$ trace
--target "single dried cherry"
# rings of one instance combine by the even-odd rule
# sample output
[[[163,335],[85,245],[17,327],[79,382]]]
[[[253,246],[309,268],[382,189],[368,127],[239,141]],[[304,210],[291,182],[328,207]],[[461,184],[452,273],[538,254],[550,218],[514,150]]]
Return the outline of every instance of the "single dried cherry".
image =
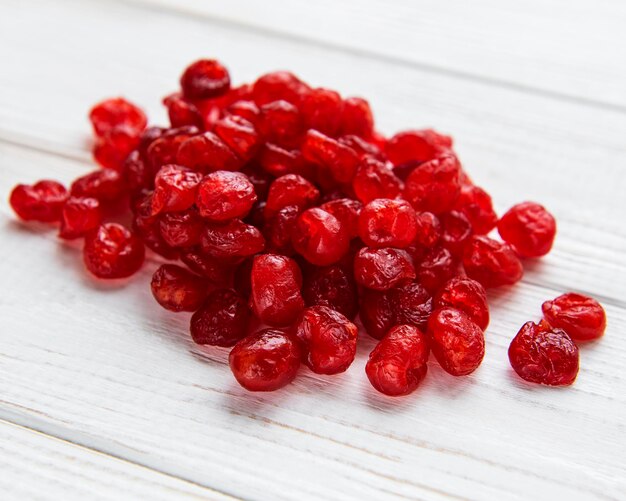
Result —
[[[365,247],[359,251],[354,259],[354,273],[356,282],[368,288],[378,290],[386,290],[391,288],[403,281],[413,280],[416,276],[415,271],[410,255],[401,249],[387,248],[374,249]]]
[[[139,270],[144,261],[144,245],[139,238],[122,225],[115,223],[108,223],[100,226],[86,236],[83,251],[83,256],[86,267],[96,277],[105,279],[124,278],[134,274]]]
[[[217,289],[210,293],[201,307],[192,315],[190,323],[190,331],[192,338],[197,344],[227,347],[232,346],[247,335],[251,316],[250,311],[244,299],[232,289]]]
[[[55,181],[47,180],[42,180],[31,186],[22,184],[16,186],[11,192],[9,201],[11,206],[14,211],[22,220],[27,221],[54,222],[58,221],[61,217],[63,207],[68,197],[67,191],[63,185]]]
[[[195,62],[186,68],[180,80],[181,87],[186,98],[191,99],[204,99],[211,98],[225,94],[230,89],[230,77],[228,71],[222,64],[215,60],[202,59]]]
[[[62,209],[61,222],[59,236],[65,239],[74,239],[83,236],[90,231],[98,227],[102,220],[102,210],[99,202],[96,198],[78,197],[71,196],[66,202]]]
[[[366,205],[361,212],[359,218],[359,234],[364,243],[370,247],[387,247],[406,248],[415,240],[417,231],[416,220],[416,213],[409,203],[403,200],[381,199],[375,199]]]
[[[198,186],[196,203],[202,216],[213,221],[226,221],[230,219],[243,217],[248,213],[258,198],[253,185],[244,173],[225,171],[217,171],[205,176]]]
[[[434,299],[434,304],[435,308],[451,307],[463,312],[476,324],[484,331],[488,326],[490,318],[486,292],[483,286],[478,282],[467,277],[458,276],[450,279],[437,293]]]
[[[545,319],[552,327],[564,330],[572,338],[576,340],[591,340],[601,337],[604,333],[606,326],[606,315],[604,310],[598,301],[590,297],[575,293],[566,293],[552,300],[544,302],[542,306],[542,311]]]
[[[548,253],[552,247],[556,233],[556,222],[553,216],[541,205],[533,202],[524,202],[514,206],[502,216],[498,223],[498,231],[503,240],[510,244],[521,257],[539,257]]]
[[[349,250],[349,235],[338,219],[331,214],[319,208],[306,209],[298,218],[292,230],[292,242],[296,251],[311,263],[320,266],[325,266],[338,262]]]
[[[509,245],[484,236],[475,236],[470,239],[465,248],[463,256],[463,265],[468,276],[478,281],[486,288],[511,285],[519,281],[523,274],[523,267],[518,257]]]
[[[195,311],[200,307],[207,295],[208,289],[208,281],[199,276],[191,273],[186,269],[176,265],[170,264],[164,264],[157,269],[153,275],[151,283],[151,290],[154,297],[159,304],[165,309],[176,312],[185,311]]]
[[[314,305],[326,306],[335,310],[352,320],[357,314],[359,305],[357,289],[351,271],[340,265],[332,265],[325,267],[315,267],[307,271],[304,275],[304,282],[302,293],[307,306],[316,306]]]

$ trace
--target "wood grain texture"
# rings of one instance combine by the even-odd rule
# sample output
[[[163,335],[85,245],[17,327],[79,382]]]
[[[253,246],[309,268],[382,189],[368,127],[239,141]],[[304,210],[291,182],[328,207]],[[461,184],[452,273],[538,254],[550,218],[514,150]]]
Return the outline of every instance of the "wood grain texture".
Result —
[[[367,95],[386,133],[402,127],[434,125],[453,134],[469,172],[493,194],[500,210],[524,198],[543,200],[556,214],[561,228],[554,252],[542,262],[530,263],[522,285],[492,294],[493,319],[487,335],[487,356],[481,369],[469,378],[453,379],[432,363],[425,385],[412,398],[389,400],[374,394],[362,372],[372,341],[364,338],[355,364],[345,375],[325,379],[304,370],[294,385],[274,395],[251,395],[238,387],[226,367],[226,350],[197,348],[187,337],[188,314],[174,315],[157,308],[147,286],[155,260],[130,282],[107,285],[92,281],[83,273],[78,246],[58,243],[53,232],[16,223],[7,206],[0,206],[0,273],[9,292],[0,296],[0,417],[238,498],[254,499],[621,499],[626,489],[626,377],[621,364],[625,354],[626,232],[623,226],[626,117],[618,112],[533,94],[305,43],[120,3],[72,2],[8,2],[0,26],[0,194],[16,183],[50,176],[66,181],[92,168],[87,150],[86,108],[105,95],[123,94],[147,107],[153,120],[164,120],[158,99],[175,86],[179,70],[194,57],[214,54],[228,63],[237,81],[248,80],[265,71],[281,67],[293,68],[315,84],[339,88],[343,93]],[[605,299],[610,325],[604,340],[583,347],[581,373],[574,387],[562,390],[528,386],[512,375],[506,355],[509,340],[523,322],[538,316],[541,301],[568,289],[584,290]]]
[[[623,32],[626,21],[626,4],[613,0],[527,0],[523,2],[504,2],[496,0],[477,0],[470,2],[459,0],[394,0],[392,5],[387,0],[349,1],[320,0],[315,2],[304,0],[279,1],[232,0],[224,2],[197,0],[126,0],[152,8],[157,6],[175,13],[203,18],[215,24],[226,23],[264,33],[279,34],[288,39],[309,41],[331,48],[442,74],[512,89],[626,111],[626,66],[615,62],[626,60],[626,46]]]
[[[164,500],[175,498],[184,499],[209,499],[217,501],[231,499],[220,494],[118,459],[39,433],[35,431],[0,420],[0,490],[3,500],[26,500],[57,499],[72,500],[139,499]]]

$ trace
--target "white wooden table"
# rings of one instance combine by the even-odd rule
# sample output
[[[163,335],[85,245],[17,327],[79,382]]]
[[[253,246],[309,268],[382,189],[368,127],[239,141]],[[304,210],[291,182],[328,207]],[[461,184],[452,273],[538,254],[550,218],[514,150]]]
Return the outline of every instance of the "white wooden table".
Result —
[[[485,362],[473,376],[455,380],[433,364],[423,387],[408,399],[386,399],[372,392],[362,370],[373,341],[363,340],[354,366],[343,377],[323,378],[304,371],[293,385],[273,395],[248,394],[237,386],[228,370],[226,351],[194,346],[187,336],[188,316],[167,314],[153,302],[147,286],[154,262],[126,286],[116,289],[94,283],[83,272],[77,246],[59,244],[53,233],[18,225],[5,202],[0,205],[0,499],[164,499],[194,497],[213,499],[433,499],[577,499],[626,500],[626,89],[626,3],[616,0],[437,1],[431,0],[305,1],[203,0],[70,1],[2,0],[0,7],[0,192],[6,196],[14,183],[50,177],[67,181],[93,168],[88,149],[86,111],[98,99],[121,94],[145,107],[153,121],[165,122],[159,98],[176,88],[179,72],[196,57],[207,56],[223,59],[237,82],[248,81],[271,69],[289,68],[314,84],[369,98],[383,132],[429,125],[452,134],[472,178],[491,192],[500,211],[525,198],[545,203],[558,217],[559,232],[554,251],[540,262],[530,263],[521,285],[493,294]],[[525,385],[512,374],[505,351],[522,322],[539,317],[541,301],[568,290],[584,291],[603,301],[610,323],[604,340],[581,348],[581,372],[573,388],[555,389]]]

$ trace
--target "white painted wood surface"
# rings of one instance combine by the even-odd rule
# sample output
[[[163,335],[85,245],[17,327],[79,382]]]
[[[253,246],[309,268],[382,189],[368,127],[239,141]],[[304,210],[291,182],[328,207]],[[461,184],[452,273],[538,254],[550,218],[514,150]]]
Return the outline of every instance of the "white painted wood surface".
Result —
[[[13,184],[49,176],[66,181],[90,169],[86,109],[101,97],[122,94],[146,107],[153,121],[165,120],[158,99],[175,88],[179,71],[196,56],[216,56],[227,63],[236,81],[246,81],[270,69],[290,68],[312,82],[369,98],[384,133],[412,126],[434,126],[455,136],[462,159],[477,182],[492,192],[500,210],[522,199],[540,200],[556,213],[560,229],[554,252],[541,262],[530,263],[522,285],[493,294],[485,363],[472,377],[454,380],[433,364],[424,386],[410,398],[389,400],[372,392],[362,370],[373,341],[364,339],[355,364],[344,376],[323,378],[304,371],[291,387],[272,395],[251,395],[238,388],[227,369],[225,350],[197,348],[187,338],[188,315],[172,315],[156,307],[147,286],[154,262],[126,285],[110,287],[92,282],[81,269],[78,247],[59,243],[52,232],[16,224],[7,205],[0,205],[0,274],[5,291],[0,297],[0,419],[26,428],[0,423],[0,486],[2,499],[117,498],[235,497],[252,499],[623,499],[626,491],[626,299],[626,231],[624,227],[626,176],[626,74],[618,56],[625,46],[622,2],[472,2],[470,11],[456,2],[345,2],[333,9],[326,2],[226,2],[130,1],[126,2],[3,0],[0,13],[0,193],[8,193]],[[511,338],[524,321],[538,317],[542,300],[571,289],[589,292],[604,301],[610,322],[605,339],[583,348],[578,382],[570,389],[531,388],[512,375],[505,353]],[[514,17],[533,25],[521,42],[498,22]],[[410,50],[428,42],[434,51]]]

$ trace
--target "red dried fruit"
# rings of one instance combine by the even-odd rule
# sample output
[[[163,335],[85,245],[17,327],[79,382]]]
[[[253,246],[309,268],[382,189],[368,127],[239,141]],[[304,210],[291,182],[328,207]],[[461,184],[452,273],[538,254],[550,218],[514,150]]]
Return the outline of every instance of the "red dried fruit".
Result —
[[[342,144],[349,147],[354,150],[362,161],[368,158],[370,158],[381,161],[385,158],[378,146],[354,134],[350,134],[339,137],[338,141]]]
[[[253,125],[247,120],[241,117],[234,115],[230,115],[216,122],[214,131],[235,154],[241,159],[246,162],[253,158],[260,146],[260,139]]]
[[[230,258],[217,258],[206,254],[201,250],[200,246],[194,246],[181,250],[180,257],[181,261],[191,269],[195,273],[209,279],[212,283],[223,286],[229,284],[234,271],[235,266],[242,260],[238,257]]]
[[[421,212],[416,214],[416,234],[415,243],[419,246],[428,249],[434,247],[440,240],[442,231],[439,219],[433,214],[429,212]]]
[[[159,304],[165,309],[176,312],[185,311],[195,311],[201,306],[208,293],[208,282],[204,279],[179,266],[171,264],[166,264],[159,267],[153,275],[151,283],[151,290],[154,297]]]
[[[449,211],[454,206],[460,191],[459,177],[460,167],[458,159],[453,155],[446,155],[421,164],[414,169],[405,181],[404,198],[411,202],[415,209],[419,211],[428,211],[437,214]]]
[[[459,195],[454,205],[454,209],[462,213],[470,221],[474,233],[480,235],[489,233],[496,225],[498,218],[493,208],[491,196],[481,188],[470,184],[462,184]]]
[[[211,256],[219,258],[228,257],[244,257],[253,255],[259,253],[264,249],[265,243],[262,233],[255,227],[244,223],[238,219],[233,219],[224,223],[211,223],[206,225],[201,238],[201,244],[203,252]]]
[[[196,196],[202,175],[179,165],[164,165],[158,172],[155,178],[155,188],[152,198],[152,215],[156,214],[160,212],[175,211],[182,211],[191,207],[196,200]]]
[[[556,233],[556,222],[553,216],[541,205],[533,202],[524,202],[514,206],[505,213],[498,223],[498,231],[503,240],[510,244],[521,257],[539,257],[547,254],[552,247]]]
[[[206,218],[213,221],[226,221],[230,219],[244,217],[251,209],[257,199],[254,187],[246,175],[238,172],[222,171],[217,171],[205,176],[202,180],[198,188],[196,202],[201,215]]]
[[[403,189],[403,183],[394,173],[389,166],[382,162],[371,158],[365,158],[361,163],[358,168],[352,183],[355,195],[361,202],[366,203],[379,198],[388,198],[392,199],[397,197]]]
[[[361,297],[361,307],[360,314],[361,320],[368,334],[377,339],[381,339],[394,325],[405,324],[414,326],[422,330],[426,329],[428,319],[432,311],[432,300],[430,295],[423,286],[416,282],[411,282],[383,291],[364,290]]]
[[[303,177],[296,174],[287,174],[274,180],[270,186],[265,209],[266,213],[266,217],[270,218],[282,208],[290,205],[294,205],[299,207],[305,209],[315,204],[319,198],[319,192],[315,186]]]
[[[314,129],[328,136],[336,136],[339,131],[342,116],[343,106],[343,102],[339,93],[328,89],[320,88],[316,88],[307,93],[302,100],[300,107],[304,122],[307,129]]]
[[[431,339],[431,348],[435,357],[445,371],[455,376],[463,376],[474,372],[482,362],[485,350],[485,343],[483,331],[464,313],[453,308],[445,307],[434,311],[428,322],[428,333]]]
[[[296,327],[296,335],[301,343],[303,360],[314,373],[330,375],[341,373],[348,369],[355,357],[357,341],[357,327],[339,312],[325,306],[315,306],[305,309]]]
[[[410,257],[405,251],[399,249],[387,248],[373,249],[365,247],[359,250],[354,260],[354,270],[355,280],[360,284],[368,288],[378,290],[386,290],[391,288],[403,281],[413,280],[416,276],[414,267]]]
[[[359,222],[359,234],[364,243],[370,247],[386,247],[407,248],[414,240],[417,232],[416,221],[416,213],[409,203],[403,200],[381,199],[375,199],[366,205],[360,213]]]
[[[185,97],[189,99],[204,99],[216,97],[225,94],[230,88],[230,77],[228,71],[222,64],[215,60],[202,59],[195,62],[186,68],[180,80],[180,84]]]
[[[142,239],[146,247],[167,259],[176,259],[178,256],[178,250],[169,246],[163,238],[160,229],[160,225],[159,216],[151,216],[151,196],[147,196],[146,199],[139,203],[133,219],[133,229]]]
[[[257,105],[253,101],[245,100],[238,100],[229,106],[227,110],[230,115],[237,116],[243,118],[252,124],[256,125],[259,119],[260,111]]]
[[[374,388],[378,391],[389,396],[398,396],[407,395],[413,392],[424,378],[427,372],[427,363],[429,352],[429,342],[427,336],[414,326],[406,325],[398,325],[389,331],[370,354],[365,370],[368,378]]]
[[[203,134],[187,138],[182,142],[177,150],[176,158],[176,162],[198,172],[207,173],[222,170],[234,171],[239,169],[243,163],[229,146],[218,136],[212,132],[205,132]]]
[[[300,269],[295,261],[287,257],[273,254],[267,254],[254,257],[251,275],[251,304],[254,311],[260,319],[270,325],[285,326],[293,323],[304,308],[304,301],[301,295],[302,277]]]
[[[250,391],[273,391],[281,388],[293,381],[299,368],[301,355],[299,343],[289,335],[277,330],[266,329],[255,333],[239,341],[232,350],[229,356],[229,362],[231,370],[236,379],[241,386]]]
[[[77,197],[86,197],[95,198],[104,203],[115,201],[124,195],[126,187],[124,178],[117,170],[106,169],[99,169],[76,179],[72,184],[70,188],[71,195]]]
[[[411,325],[425,331],[427,326],[427,323],[433,309],[431,296],[423,286],[417,282],[411,282],[406,284],[402,284],[386,292],[391,295],[393,308],[395,312],[395,323]]]
[[[106,279],[123,278],[130,276],[140,269],[144,261],[144,246],[141,240],[124,226],[114,223],[108,223],[102,225],[86,236],[83,251],[83,257],[87,270],[97,277]]]
[[[257,105],[262,105],[279,100],[284,100],[294,105],[298,106],[303,98],[309,90],[308,86],[290,72],[280,71],[262,75],[253,85],[252,92],[252,96]]]
[[[323,134],[315,130],[309,130],[306,134],[301,150],[303,158],[308,161],[321,166],[327,169],[335,181],[339,183],[349,183],[354,177],[360,160],[354,150]]]
[[[434,304],[435,308],[439,308],[450,307],[463,312],[476,324],[484,331],[487,327],[489,323],[489,311],[486,292],[483,286],[478,282],[467,277],[462,277],[458,276],[450,279],[437,293],[434,299]]]
[[[430,129],[416,130],[406,131],[398,133],[389,139],[385,146],[385,151],[390,161],[395,165],[399,165],[411,162],[421,163],[422,162],[427,162],[441,156],[449,151],[452,146],[452,139],[448,136],[440,134]]]
[[[444,283],[457,274],[459,266],[457,259],[445,247],[437,246],[429,250],[417,263],[415,267],[417,277],[419,282],[433,295]]]
[[[292,242],[294,249],[310,263],[320,266],[330,265],[340,260],[349,251],[349,237],[345,229],[333,215],[319,208],[312,208],[304,211],[298,218],[292,230]]]
[[[203,120],[199,111],[195,105],[186,99],[179,93],[175,93],[163,98],[163,104],[167,107],[171,127],[195,126],[199,128],[203,128]]]
[[[152,190],[154,187],[154,181],[152,169],[145,160],[144,155],[138,150],[134,150],[127,158],[121,171],[121,177],[124,183],[130,190],[132,197],[136,196],[145,190]],[[107,171],[117,172],[111,169],[100,169],[103,171]]]
[[[24,221],[57,222],[61,217],[62,209],[68,197],[67,191],[63,185],[55,181],[47,180],[43,180],[31,185],[19,184],[11,192],[9,201],[12,208],[17,215]]]
[[[140,108],[121,97],[104,100],[96,105],[89,111],[89,118],[93,126],[96,136],[103,136],[112,129],[119,126],[124,126],[138,134],[147,126],[147,117]]]
[[[99,201],[95,198],[77,197],[70,197],[63,207],[62,212],[59,236],[65,239],[74,239],[83,236],[88,232],[98,227],[102,220],[102,212]]]
[[[514,284],[523,277],[523,267],[518,257],[509,245],[484,236],[473,236],[467,244],[463,256],[463,265],[468,276],[478,281],[486,288],[495,287]]]
[[[606,315],[602,306],[595,299],[576,293],[566,293],[552,300],[543,303],[542,309],[545,320],[554,328],[564,330],[572,339],[585,341],[599,338],[603,335],[606,327]]]
[[[454,256],[461,256],[466,245],[473,233],[472,226],[467,217],[460,212],[455,211],[451,211],[441,215],[440,220],[442,229],[441,238],[441,245],[449,250]]]
[[[325,267],[315,267],[305,273],[302,293],[307,306],[316,306],[314,305],[326,306],[335,310],[352,320],[356,316],[359,307],[358,300],[358,295],[356,285],[350,271],[339,265],[333,265]]]
[[[279,100],[261,106],[260,111],[260,115],[257,127],[260,134],[266,142],[271,142],[283,147],[295,146],[304,131],[301,114],[297,107],[287,101]]]
[[[200,242],[202,231],[204,227],[204,222],[196,209],[193,207],[184,211],[176,212],[168,212],[161,215],[159,219],[159,226],[161,235],[166,243],[172,247],[190,247],[196,245]]]
[[[530,382],[554,386],[565,385],[571,385],[576,379],[579,368],[579,355],[578,348],[566,332],[560,329],[550,327],[545,321],[538,324],[527,322],[522,327],[510,344],[508,354],[511,365],[517,374],[523,379]]]
[[[247,335],[251,314],[246,302],[241,296],[231,289],[217,289],[209,294],[204,303],[193,315],[190,322],[190,331],[193,341],[198,344],[225,347],[233,346]]]
[[[359,216],[363,206],[359,201],[348,198],[340,198],[338,199],[332,200],[321,205],[320,208],[336,217],[340,223],[345,229],[349,237],[352,238],[358,236],[358,226]]]
[[[299,150],[288,150],[271,143],[265,143],[262,149],[258,160],[262,168],[269,174],[279,177],[288,174],[299,174],[305,171],[304,163]]]
[[[94,158],[102,167],[122,171],[125,162],[130,153],[139,145],[139,132],[122,125],[109,129],[97,138],[93,148],[93,154]]]
[[[291,255],[295,252],[291,241],[293,229],[300,214],[300,208],[292,205],[284,207],[277,212],[273,217],[265,221],[263,232],[267,243],[266,247],[268,252],[275,253],[279,253],[285,255]]]
[[[191,138],[200,137],[204,136],[196,136],[198,129],[194,127],[183,127],[178,129],[172,129],[152,141],[146,149],[146,158],[151,172],[156,173],[162,166],[170,164],[178,164],[196,170],[201,170],[195,168],[195,164],[191,163],[189,164],[184,162],[185,157],[179,159],[179,150],[184,143]]]
[[[369,103],[364,99],[357,97],[351,97],[344,100],[341,112],[340,130],[342,135],[355,135],[366,139],[372,136],[374,128],[374,118]]]
[[[269,187],[274,178],[259,168],[257,165],[250,163],[242,168],[241,172],[248,176],[249,181],[253,184],[258,200],[264,202],[267,198],[269,190]]]

